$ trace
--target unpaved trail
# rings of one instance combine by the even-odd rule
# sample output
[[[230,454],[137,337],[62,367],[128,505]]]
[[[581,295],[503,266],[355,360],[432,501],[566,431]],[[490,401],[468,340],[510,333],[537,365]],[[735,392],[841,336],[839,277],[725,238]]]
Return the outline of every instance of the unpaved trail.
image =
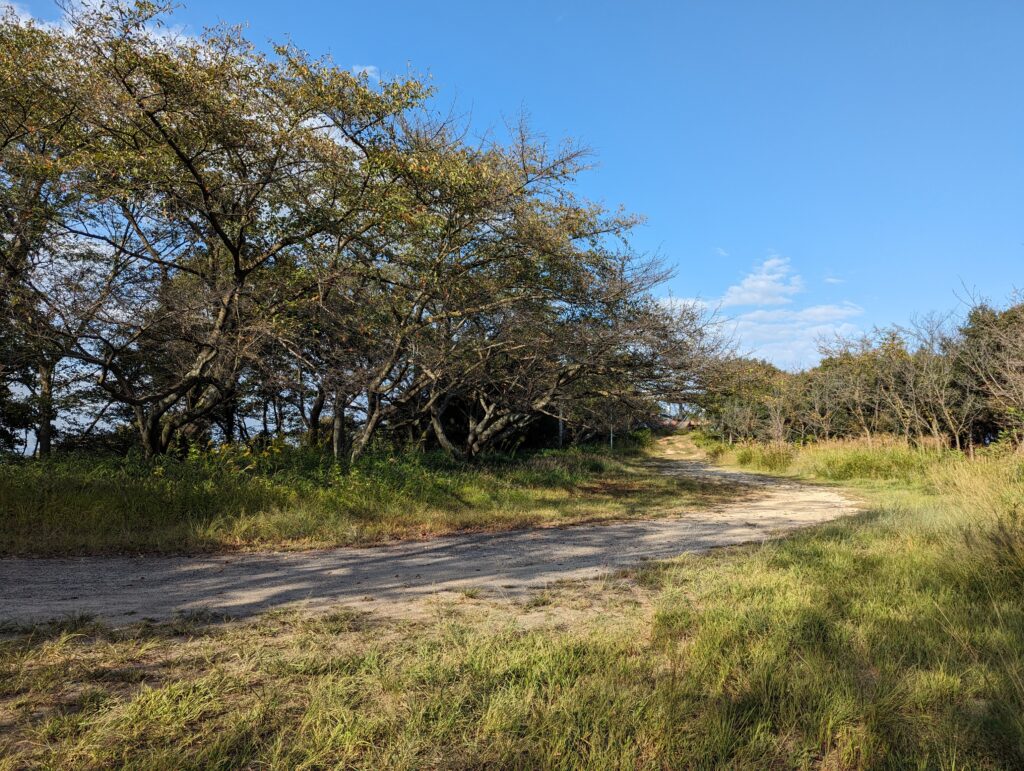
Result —
[[[427,599],[467,590],[484,597],[518,599],[558,581],[592,579],[641,562],[768,538],[788,531],[856,512],[856,504],[835,490],[716,468],[698,459],[688,443],[668,440],[661,445],[659,457],[649,462],[661,473],[697,476],[744,485],[752,493],[743,500],[708,510],[688,512],[660,519],[540,528],[490,534],[459,535],[369,548],[345,548],[300,552],[239,553],[190,557],[167,556],[0,559],[0,621],[24,623],[83,613],[116,624],[202,611],[238,618],[285,606],[318,610],[343,605],[403,616]]]

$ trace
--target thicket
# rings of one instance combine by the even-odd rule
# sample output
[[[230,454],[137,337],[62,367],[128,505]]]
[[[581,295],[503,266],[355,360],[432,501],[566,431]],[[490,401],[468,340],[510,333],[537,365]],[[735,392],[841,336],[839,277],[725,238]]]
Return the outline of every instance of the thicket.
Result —
[[[1000,441],[1018,447],[1024,437],[1024,304],[1012,303],[1003,309],[978,301],[963,318],[929,316],[908,327],[888,327],[857,338],[823,341],[819,365],[799,373],[783,372],[766,362],[738,357],[725,359],[712,368],[697,399],[707,432],[727,442],[759,441],[777,444],[859,438],[866,441],[865,456],[878,458],[894,452],[886,437],[897,437],[914,447],[952,448],[969,452]]]
[[[650,294],[667,273],[629,248],[628,233],[639,219],[581,199],[573,188],[589,162],[587,150],[571,143],[554,146],[519,122],[494,137],[473,140],[468,126],[433,112],[428,85],[415,76],[377,83],[287,44],[264,53],[233,28],[215,29],[194,38],[163,28],[168,6],[143,0],[76,6],[61,27],[26,22],[9,9],[0,19],[0,449],[46,456],[54,449],[139,449],[149,458],[240,441],[260,447],[276,439],[330,449],[335,457],[356,460],[378,442],[416,446],[467,458],[518,446],[563,444],[626,431],[658,413],[658,401],[685,393],[709,340],[705,323],[693,309],[669,309]]]

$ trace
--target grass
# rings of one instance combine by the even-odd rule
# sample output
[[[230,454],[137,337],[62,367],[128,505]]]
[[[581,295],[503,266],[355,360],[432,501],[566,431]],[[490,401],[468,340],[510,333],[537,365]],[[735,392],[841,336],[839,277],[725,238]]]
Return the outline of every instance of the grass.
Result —
[[[475,464],[460,463],[438,454],[375,455],[344,473],[319,451],[276,445],[256,453],[244,447],[228,447],[184,459],[166,458],[152,466],[133,458],[70,455],[41,462],[0,460],[0,555],[63,555],[126,552],[192,552],[244,548],[304,548],[375,543],[398,538],[417,538],[463,530],[504,529],[537,525],[647,516],[727,499],[732,493],[727,487],[657,474],[643,465],[643,444],[637,443],[615,454],[598,447],[542,452],[518,459],[497,457]]]
[[[810,444],[800,447],[788,444],[765,444],[753,443],[730,445],[707,438],[698,436],[697,441],[709,455],[717,460],[768,473],[785,473],[810,479],[845,482],[849,481],[882,480],[911,485],[927,480],[936,468],[961,457],[958,453],[914,446],[893,437],[876,437],[870,441],[862,439],[839,440]]]
[[[345,611],[318,618],[278,612],[249,623],[216,623],[201,617],[114,630],[80,619],[10,631],[0,648],[0,768],[49,767],[229,768],[484,768],[1008,768],[1024,766],[1024,530],[1016,514],[1024,498],[1021,458],[998,454],[972,462],[936,454],[919,478],[902,482],[903,463],[825,462],[860,449],[838,445],[797,451],[786,470],[857,468],[867,475],[846,480],[870,505],[863,515],[801,532],[785,540],[649,565],[632,573],[632,590],[622,581],[542,593],[536,603],[456,602],[426,621],[401,623]]]

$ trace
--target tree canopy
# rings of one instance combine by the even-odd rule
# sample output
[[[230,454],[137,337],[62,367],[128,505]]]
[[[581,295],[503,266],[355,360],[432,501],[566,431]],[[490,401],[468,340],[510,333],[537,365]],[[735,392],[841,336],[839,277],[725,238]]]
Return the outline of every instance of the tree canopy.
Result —
[[[163,28],[168,6],[142,0],[84,6],[58,28],[26,22],[9,11],[0,20],[0,253],[3,362],[0,372],[0,443],[15,448],[19,432],[33,431],[37,453],[96,440],[137,446],[149,457],[195,445],[277,435],[330,444],[336,455],[357,458],[376,440],[436,446],[465,458],[523,441],[539,428],[570,440],[641,422],[693,383],[693,373],[712,341],[705,320],[694,310],[670,309],[651,292],[667,275],[658,263],[632,251],[627,236],[639,219],[579,198],[574,182],[588,167],[588,152],[570,143],[554,146],[520,123],[503,139],[470,140],[470,127],[433,114],[427,84],[413,76],[378,84],[287,44],[262,52],[236,28],[218,28],[192,38]]]

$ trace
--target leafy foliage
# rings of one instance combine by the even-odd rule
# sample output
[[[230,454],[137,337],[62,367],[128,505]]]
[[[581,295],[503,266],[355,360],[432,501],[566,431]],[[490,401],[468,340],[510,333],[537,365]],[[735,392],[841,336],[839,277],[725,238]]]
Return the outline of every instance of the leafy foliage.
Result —
[[[194,38],[159,29],[170,7],[139,0],[74,7],[62,29],[22,21],[11,10],[0,19],[0,108],[3,301],[0,320],[20,344],[17,366],[0,372],[6,384],[18,376],[30,392],[38,455],[49,454],[55,429],[67,441],[130,424],[147,459],[215,442],[287,437],[358,459],[379,440],[435,448],[466,458],[530,441],[535,444],[561,443],[634,428],[658,412],[658,399],[683,388],[709,337],[698,312],[662,307],[650,293],[667,273],[629,248],[626,236],[639,218],[609,211],[574,194],[574,182],[587,166],[587,151],[570,143],[554,148],[522,124],[509,127],[505,141],[467,142],[467,127],[436,118],[428,108],[429,87],[414,77],[376,84],[287,44],[263,54],[236,28],[218,28]]]

